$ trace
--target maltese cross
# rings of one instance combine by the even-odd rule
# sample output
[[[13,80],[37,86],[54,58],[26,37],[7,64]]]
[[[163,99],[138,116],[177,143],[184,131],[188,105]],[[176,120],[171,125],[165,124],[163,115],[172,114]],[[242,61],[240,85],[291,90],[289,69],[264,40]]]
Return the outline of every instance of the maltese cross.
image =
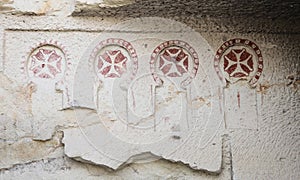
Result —
[[[98,65],[99,72],[107,78],[107,77],[112,78],[117,77],[119,78],[126,70],[126,63],[127,59],[122,53],[120,50],[115,50],[113,51],[109,50],[107,51],[106,52],[99,56]]]
[[[33,72],[36,77],[47,78],[54,78],[58,73],[62,72],[61,69],[62,64],[61,63],[62,57],[57,54],[55,50],[40,49],[36,54],[32,56],[32,60],[31,65],[29,69]]]
[[[253,67],[253,63],[252,56],[251,54],[247,52],[245,48],[241,49],[243,50],[237,49],[232,49],[228,54],[224,56],[224,70],[228,73],[230,77],[234,77],[236,78],[241,77],[245,77],[249,76],[250,72],[254,71]]]
[[[166,76],[175,77],[180,77],[185,73],[188,71],[188,55],[184,52],[182,48],[168,48],[170,49],[166,49],[162,55],[160,57],[159,68]]]

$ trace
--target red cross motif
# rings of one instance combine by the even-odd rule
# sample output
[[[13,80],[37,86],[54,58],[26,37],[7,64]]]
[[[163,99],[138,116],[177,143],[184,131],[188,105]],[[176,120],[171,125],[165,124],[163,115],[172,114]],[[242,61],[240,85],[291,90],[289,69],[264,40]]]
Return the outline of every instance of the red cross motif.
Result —
[[[181,77],[184,73],[188,72],[188,55],[184,52],[182,48],[176,48],[172,47],[165,50],[160,57],[159,67],[162,72],[167,76],[174,77]]]
[[[252,56],[251,54],[247,52],[245,48],[241,49],[232,49],[229,53],[224,56],[224,71],[226,71],[229,75],[231,77],[236,77],[234,78],[241,77],[245,77],[249,76],[250,72],[254,71],[253,67],[253,63]]]
[[[31,56],[32,59],[30,68],[28,69],[31,70],[34,74],[34,76],[42,78],[55,78],[55,77],[57,74],[62,72],[62,57],[57,54],[55,50],[40,49],[37,53]]]
[[[105,51],[102,55],[99,56],[98,63],[98,68],[100,73],[106,77],[114,78],[115,77],[121,77],[121,76],[126,70],[126,63],[127,59],[122,53],[120,50],[107,50],[109,51]]]
[[[216,53],[214,60],[214,66],[215,70],[224,86],[228,83],[234,83],[240,80],[246,80],[251,87],[255,87],[258,81],[262,74],[263,70],[263,61],[262,52],[257,45],[253,42],[249,40],[245,39],[235,38],[237,39],[231,39],[223,43],[219,48]]]

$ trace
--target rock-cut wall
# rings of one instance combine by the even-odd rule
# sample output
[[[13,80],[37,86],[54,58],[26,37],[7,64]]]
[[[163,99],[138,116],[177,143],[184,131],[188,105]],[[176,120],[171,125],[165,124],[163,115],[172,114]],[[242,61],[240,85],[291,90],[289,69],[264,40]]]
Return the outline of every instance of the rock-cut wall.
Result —
[[[212,0],[203,2],[191,1],[92,0],[60,1],[52,0],[24,1],[2,0],[0,4],[0,172],[0,179],[273,179],[300,179],[300,45],[300,5],[297,1],[229,2]]]

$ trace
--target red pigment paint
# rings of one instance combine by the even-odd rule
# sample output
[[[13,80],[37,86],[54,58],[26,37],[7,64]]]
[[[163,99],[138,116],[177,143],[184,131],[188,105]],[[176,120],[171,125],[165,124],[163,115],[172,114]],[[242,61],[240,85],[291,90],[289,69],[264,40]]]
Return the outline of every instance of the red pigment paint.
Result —
[[[240,109],[240,93],[238,91],[237,96],[238,102],[238,106]]]
[[[263,59],[261,51],[255,43],[249,40],[236,38],[237,39],[232,39],[225,42],[220,46],[215,55],[214,62],[214,66],[215,70],[218,75],[220,80],[224,82],[226,77],[223,76],[220,64],[222,58],[224,58],[223,67],[224,72],[228,74],[230,78],[231,77],[238,78],[242,78],[249,77],[250,73],[257,69],[257,70],[249,82],[250,85],[255,85],[261,75],[263,71]],[[254,64],[255,55],[257,59],[257,65]],[[229,52],[228,48],[233,48]],[[231,47],[238,46],[236,49]],[[246,47],[248,48],[241,48],[241,46]],[[223,53],[228,52],[227,55]],[[257,66],[258,67],[254,67],[254,65]]]
[[[31,63],[32,64],[30,68],[29,69],[33,72],[36,77],[45,78],[55,78],[56,75],[62,72],[62,57],[57,54],[55,50],[50,50],[41,48],[37,53],[32,56]]]

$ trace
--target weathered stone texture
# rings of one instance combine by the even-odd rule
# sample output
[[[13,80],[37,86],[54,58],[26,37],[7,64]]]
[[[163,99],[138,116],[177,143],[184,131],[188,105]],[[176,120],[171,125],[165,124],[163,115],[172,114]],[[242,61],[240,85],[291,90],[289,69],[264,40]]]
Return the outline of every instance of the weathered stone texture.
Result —
[[[249,2],[183,1],[134,1],[128,0],[112,1],[88,0],[64,1],[17,1],[5,0],[0,2],[0,40],[0,179],[100,179],[264,179],[300,179],[300,133],[300,45],[299,3],[291,1],[280,2],[276,1]],[[224,96],[224,128],[220,133],[220,149],[222,164],[220,171],[205,171],[193,170],[181,162],[177,163],[164,160],[151,161],[146,163],[118,164],[116,168],[121,165],[117,171],[104,166],[109,166],[112,161],[96,163],[88,160],[89,154],[83,156],[79,149],[68,149],[68,145],[64,146],[65,141],[76,138],[74,130],[79,131],[77,117],[69,103],[65,104],[67,95],[61,85],[31,83],[22,70],[22,63],[39,43],[56,39],[66,50],[71,63],[68,85],[72,86],[72,78],[85,51],[103,31],[109,33],[113,31],[125,32],[134,26],[134,23],[123,29],[114,29],[114,24],[142,16],[158,16],[176,20],[189,26],[203,37],[211,47],[212,55],[227,40],[237,38],[249,39],[257,44],[262,52],[264,61],[263,72],[256,87],[251,88],[244,82],[228,84],[222,92]],[[168,32],[181,33],[183,28],[177,28],[159,31],[167,36]],[[146,21],[143,32],[154,33],[159,27],[147,27]],[[78,112],[90,117],[93,110],[79,108]],[[84,146],[78,137],[78,141],[69,141],[75,146]],[[42,96],[42,88],[49,97]],[[205,98],[198,106],[205,104]],[[64,136],[73,137],[63,140]],[[93,125],[94,121],[90,121],[88,125]],[[206,154],[197,155],[205,158]],[[206,59],[212,63],[214,59]],[[90,163],[105,165],[91,165]]]
[[[13,14],[18,15],[16,14],[25,15],[48,15],[65,16],[69,15],[72,11],[73,10],[72,6],[72,2],[67,0],[58,0],[60,1],[54,0],[42,0],[38,1],[30,0],[4,0],[0,2],[0,12],[6,13],[9,14]]]

